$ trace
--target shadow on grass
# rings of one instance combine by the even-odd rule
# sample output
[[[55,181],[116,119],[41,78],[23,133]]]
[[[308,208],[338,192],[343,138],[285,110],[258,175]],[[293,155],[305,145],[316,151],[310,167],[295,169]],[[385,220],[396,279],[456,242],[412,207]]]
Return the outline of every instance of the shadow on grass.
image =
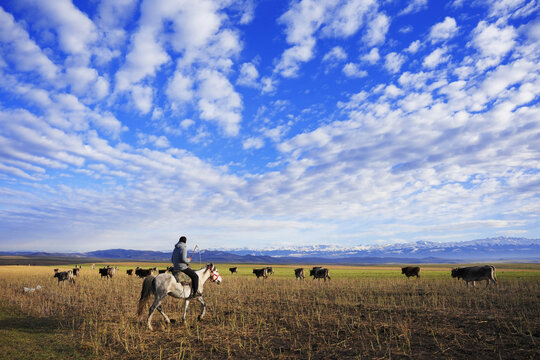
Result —
[[[95,357],[85,351],[80,349],[78,342],[69,332],[60,328],[60,324],[56,319],[40,318],[33,318],[28,316],[16,314],[5,309],[0,309],[0,359],[91,359]]]

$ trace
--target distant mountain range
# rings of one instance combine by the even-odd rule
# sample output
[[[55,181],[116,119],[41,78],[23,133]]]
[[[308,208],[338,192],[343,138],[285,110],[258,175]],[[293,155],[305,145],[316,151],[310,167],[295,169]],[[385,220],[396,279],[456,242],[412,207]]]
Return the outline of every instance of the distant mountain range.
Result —
[[[400,244],[363,246],[356,246],[347,248],[329,245],[320,245],[305,247],[294,247],[256,250],[250,249],[203,250],[195,254],[193,262],[202,262],[272,264],[363,264],[404,263],[446,263],[495,262],[540,262],[540,239],[497,237],[461,242],[449,242],[443,243],[424,241]],[[0,256],[41,257],[58,257],[75,258],[82,262],[88,259],[96,260],[101,259],[112,260],[135,261],[169,262],[171,257],[171,252],[117,249],[111,249],[79,253],[12,252],[0,252]]]

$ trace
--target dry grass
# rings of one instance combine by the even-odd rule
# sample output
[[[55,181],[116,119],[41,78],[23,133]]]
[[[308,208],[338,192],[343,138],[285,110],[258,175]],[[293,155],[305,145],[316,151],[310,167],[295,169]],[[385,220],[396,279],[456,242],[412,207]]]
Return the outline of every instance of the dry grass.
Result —
[[[54,319],[62,330],[69,329],[78,347],[100,358],[149,359],[237,359],[270,358],[335,359],[372,358],[456,359],[473,358],[534,359],[540,357],[540,274],[537,270],[525,277],[499,274],[500,289],[466,289],[464,283],[449,278],[448,271],[427,273],[420,280],[403,278],[393,269],[360,269],[357,277],[350,268],[332,269],[333,279],[327,283],[309,280],[295,282],[291,267],[278,268],[275,276],[263,281],[248,275],[250,267],[241,268],[240,275],[228,276],[227,265],[218,266],[224,279],[223,285],[207,284],[205,291],[208,312],[203,323],[195,320],[201,308],[197,301],[191,303],[186,324],[166,325],[157,312],[154,317],[154,332],[150,331],[136,320],[135,312],[143,280],[127,276],[123,270],[111,281],[101,280],[95,270],[84,267],[76,285],[58,284],[52,277],[52,267],[0,267],[0,301],[18,314],[39,319]],[[169,297],[164,303],[164,311],[172,318],[181,319],[183,302]],[[22,295],[22,287],[42,284],[43,291]]]

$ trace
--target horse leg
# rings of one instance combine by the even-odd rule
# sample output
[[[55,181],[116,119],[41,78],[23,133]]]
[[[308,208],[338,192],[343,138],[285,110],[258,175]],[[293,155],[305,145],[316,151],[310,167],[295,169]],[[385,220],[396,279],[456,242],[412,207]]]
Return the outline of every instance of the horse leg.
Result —
[[[161,304],[163,297],[158,294],[155,294],[155,298],[153,303],[149,310],[149,313],[147,321],[147,325],[150,330],[153,330],[151,323],[151,320],[154,312]]]
[[[183,322],[185,322],[187,314],[187,310],[189,305],[190,300],[186,299],[185,302],[184,311],[182,319]]]
[[[166,323],[170,324],[171,322],[167,315],[162,311],[162,308],[161,303],[157,308],[157,309],[164,318],[166,322]]]
[[[199,321],[203,320],[204,317],[206,312],[206,305],[202,297],[203,296],[201,296],[197,298],[198,300],[202,305],[202,310],[198,318]]]

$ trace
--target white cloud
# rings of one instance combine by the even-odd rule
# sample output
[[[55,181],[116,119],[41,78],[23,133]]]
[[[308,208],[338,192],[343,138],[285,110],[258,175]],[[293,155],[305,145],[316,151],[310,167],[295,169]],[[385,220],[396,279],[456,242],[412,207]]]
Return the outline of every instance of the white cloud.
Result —
[[[364,55],[361,59],[371,64],[373,64],[377,62],[380,58],[378,48],[372,48],[369,53]]]
[[[343,48],[339,46],[334,46],[329,52],[324,55],[322,61],[325,62],[338,62],[347,59],[347,55]]]
[[[347,63],[343,68],[342,70],[344,74],[348,77],[352,77],[359,78],[367,76],[367,72],[364,70],[360,70],[357,64],[353,63]]]
[[[240,112],[242,109],[242,102],[239,94],[235,92],[233,87],[225,76],[217,71],[207,70],[201,70],[198,75],[198,80],[200,84],[198,92],[199,99],[198,105],[201,112],[200,117],[205,120],[216,121],[227,136],[234,136],[238,134],[241,117]]]
[[[480,21],[472,33],[473,38],[471,44],[480,52],[482,59],[476,63],[479,69],[484,69],[498,64],[503,56],[513,49],[515,43],[515,39],[517,35],[515,30],[512,26],[508,26],[501,28],[494,24],[489,24],[484,21]]]
[[[369,22],[368,28],[363,38],[367,45],[368,46],[372,46],[380,44],[383,44],[390,25],[390,18],[382,13],[378,13],[374,19]]]
[[[236,83],[239,85],[242,85],[252,87],[258,87],[259,85],[257,81],[259,74],[254,64],[252,63],[244,63],[241,67],[239,76]]]
[[[158,148],[166,148],[170,147],[170,144],[167,138],[165,136],[147,135],[149,134],[138,133],[137,135],[139,143],[140,144],[144,146],[150,144]]]
[[[414,54],[417,52],[421,45],[420,41],[418,40],[414,40],[405,51],[410,52],[408,53]]]
[[[398,73],[406,59],[403,55],[393,52],[390,53],[385,56],[385,62],[384,67],[391,73]]]
[[[430,30],[429,38],[433,44],[434,43],[444,41],[449,39],[455,36],[458,32],[458,28],[455,19],[446,16],[443,22],[435,24]]]
[[[262,87],[261,90],[262,93],[271,93],[275,91],[276,89],[276,85],[277,81],[274,79],[270,77],[264,77],[262,78],[261,79],[261,83]]]
[[[50,80],[55,78],[58,72],[58,68],[41,50],[29,37],[28,33],[19,25],[15,21],[12,15],[5,12],[0,6],[0,40],[5,48],[5,50],[2,55],[17,69],[21,71],[35,71],[46,79]]]
[[[185,119],[180,122],[180,125],[183,129],[187,129],[195,124],[195,122],[191,119]]]
[[[424,58],[423,62],[423,66],[427,68],[432,69],[436,67],[440,64],[448,61],[449,59],[449,55],[447,55],[447,49],[445,48],[438,48]]]
[[[529,14],[533,11],[538,10],[538,5],[535,1],[521,0],[499,0],[494,2],[486,2],[490,9],[490,16],[498,18],[503,17],[514,15],[515,16],[525,16]]]
[[[146,86],[135,85],[131,87],[131,92],[132,98],[137,109],[144,114],[149,113],[152,108],[153,104],[153,91],[152,87]]]
[[[98,36],[97,30],[93,22],[87,16],[74,6],[75,5],[69,0],[45,1],[33,0],[27,0],[28,3],[41,11],[43,17],[47,18],[47,22],[38,23],[39,25],[48,24],[53,31],[57,33],[59,45],[67,53],[89,56],[91,51],[90,46],[97,40]]]
[[[385,27],[385,18],[375,15],[377,6],[375,0],[359,0],[316,2],[309,0],[302,0],[292,4],[291,8],[279,18],[279,22],[286,26],[286,41],[293,46],[285,50],[273,71],[288,78],[298,76],[300,65],[312,59],[314,55],[317,36],[342,38],[350,36],[358,31],[362,24],[364,17],[371,13],[376,20],[370,36],[370,41],[380,41],[381,35]]]
[[[427,8],[427,0],[413,0],[411,1],[410,1],[406,8],[402,10],[399,14],[400,15],[404,15],[414,13],[416,13]]]
[[[192,100],[194,96],[193,81],[190,77],[183,75],[180,71],[176,71],[169,83],[166,90],[166,94],[171,101],[174,105],[181,104],[188,102]]]
[[[156,35],[153,29],[148,29],[144,28],[135,34],[132,41],[133,47],[126,57],[126,63],[116,74],[116,89],[119,91],[127,91],[132,85],[137,83],[148,76],[154,76],[159,67],[170,60],[169,56],[164,50],[162,46],[156,39]]]
[[[244,150],[251,149],[259,149],[263,147],[264,145],[264,141],[260,138],[253,137],[245,140],[243,142],[242,146]]]
[[[109,90],[109,84],[107,80],[100,76],[95,69],[83,66],[75,66],[67,68],[66,73],[66,78],[67,82],[71,87],[72,92],[77,95],[88,98],[94,101],[98,100],[106,96]]]

